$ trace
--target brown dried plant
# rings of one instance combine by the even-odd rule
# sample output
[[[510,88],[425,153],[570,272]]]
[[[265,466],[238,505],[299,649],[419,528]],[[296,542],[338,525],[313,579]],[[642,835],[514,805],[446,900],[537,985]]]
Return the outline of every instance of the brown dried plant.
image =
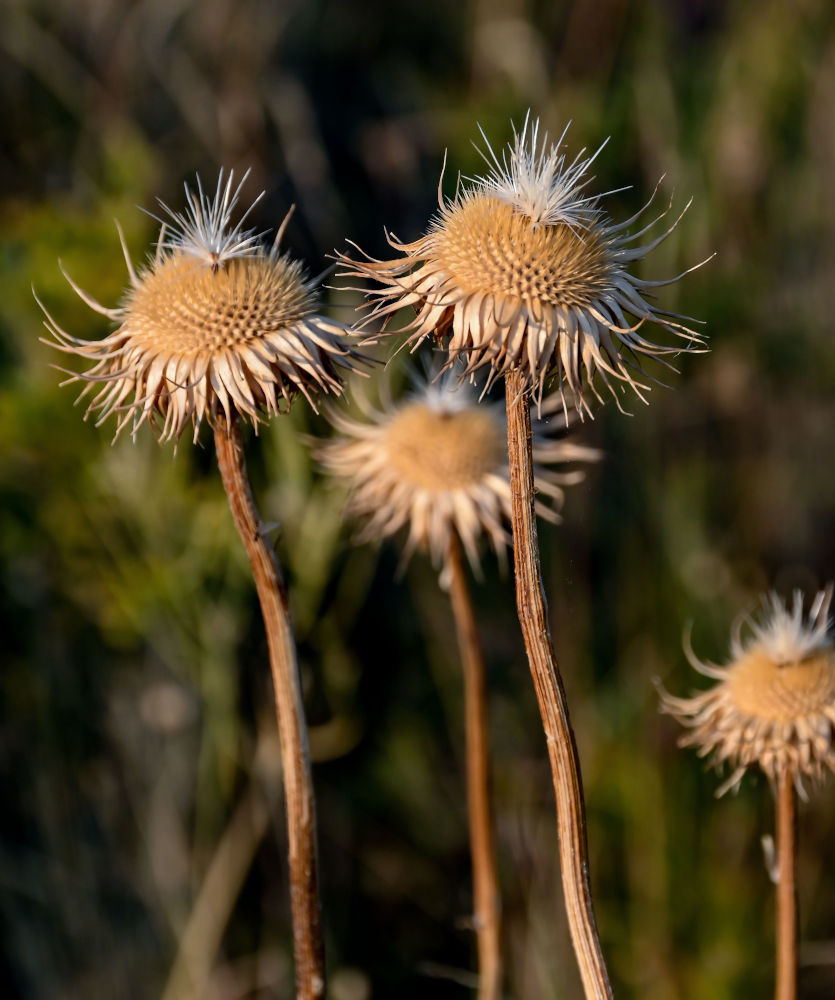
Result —
[[[717,790],[717,797],[738,786],[748,768],[756,765],[767,775],[775,793],[777,860],[773,875],[777,885],[776,941],[777,945],[775,1000],[796,1000],[797,989],[796,796],[804,793],[804,778],[819,782],[827,770],[835,770],[835,656],[829,612],[833,595],[832,584],[816,595],[806,616],[802,594],[796,590],[790,610],[774,592],[763,600],[763,614],[759,622],[745,615],[736,620],[731,637],[731,662],[722,667],[697,659],[688,640],[685,649],[689,662],[698,672],[716,681],[710,689],[683,699],[662,691],[662,709],[688,728],[679,745],[697,747],[700,756],[709,756],[717,768],[729,763],[733,771]],[[744,640],[741,629],[747,624],[752,634]]]
[[[678,219],[644,244],[640,242],[665,213],[630,232],[653,198],[633,217],[616,225],[602,208],[599,196],[586,193],[591,166],[601,150],[586,158],[584,149],[570,162],[562,148],[566,132],[552,145],[531,115],[499,158],[484,135],[487,173],[458,184],[453,198],[444,198],[439,184],[439,210],[424,236],[411,243],[388,239],[398,257],[384,261],[365,255],[342,258],[346,274],[373,279],[381,286],[369,292],[372,303],[367,319],[386,321],[405,306],[413,307],[416,317],[403,328],[414,346],[431,337],[446,348],[450,365],[461,358],[466,376],[485,367],[489,382],[504,375],[505,383],[517,608],[546,737],[556,798],[562,875],[570,931],[586,997],[603,1000],[612,994],[592,904],[584,804],[578,756],[550,633],[537,540],[531,446],[530,395],[540,402],[547,385],[555,381],[566,409],[592,413],[586,389],[601,400],[595,381],[598,377],[619,403],[618,392],[626,384],[644,399],[643,360],[648,357],[670,367],[669,356],[703,349],[703,339],[683,317],[653,305],[653,289],[678,279],[651,281],[636,276],[631,269],[675,229]],[[670,345],[652,343],[641,334],[646,323],[672,336]]]
[[[314,1000],[324,995],[325,977],[318,883],[315,808],[306,725],[289,606],[279,564],[254,501],[244,459],[241,423],[247,420],[257,427],[300,393],[313,405],[317,393],[341,391],[341,370],[355,370],[358,356],[345,340],[346,327],[316,313],[315,285],[304,278],[302,266],[278,249],[287,219],[268,248],[257,233],[241,228],[255,201],[234,226],[231,220],[246,176],[234,190],[232,172],[225,181],[221,170],[213,198],[204,193],[198,177],[196,194],[186,186],[187,211],[178,214],[161,203],[167,221],[162,221],[154,258],[137,272],[118,230],[131,283],[120,306],[109,310],[67,279],[84,302],[118,326],[102,340],[90,341],[70,336],[44,308],[51,345],[93,364],[81,374],[70,373],[68,383],[84,383],[80,398],[93,394],[85,415],[96,414],[99,425],[112,415],[117,418],[116,437],[128,425],[134,435],[144,422],[156,426],[160,440],[179,439],[186,427],[193,424],[195,441],[204,419],[213,430],[219,468],[234,519],[252,567],[266,629],[280,739],[289,847],[290,887],[298,1000]]]
[[[376,410],[360,397],[365,420],[352,419],[332,406],[327,412],[339,435],[319,447],[319,456],[326,469],[349,488],[348,512],[365,523],[358,540],[373,542],[407,530],[403,562],[417,549],[428,551],[435,565],[444,567],[440,578],[450,594],[464,676],[465,742],[470,848],[473,879],[473,919],[478,951],[478,1000],[499,1000],[502,994],[501,906],[490,795],[489,708],[484,656],[462,557],[462,547],[474,572],[479,570],[479,545],[486,537],[501,561],[505,559],[512,503],[504,418],[500,407],[479,401],[471,387],[461,382],[453,370],[432,382],[420,383],[405,401]],[[600,453],[556,436],[567,427],[561,412],[549,422],[536,422],[533,445],[535,484],[542,499],[536,503],[537,512],[549,521],[558,521],[565,487],[583,480],[583,470],[565,470],[565,464],[596,460]]]

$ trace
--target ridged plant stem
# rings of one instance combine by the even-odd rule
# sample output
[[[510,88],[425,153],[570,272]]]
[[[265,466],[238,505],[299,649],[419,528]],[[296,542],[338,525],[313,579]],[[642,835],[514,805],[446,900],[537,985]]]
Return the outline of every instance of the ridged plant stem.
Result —
[[[319,897],[315,807],[308,741],[294,638],[291,625],[287,595],[274,549],[262,532],[262,524],[252,493],[246,469],[239,420],[234,415],[229,428],[221,418],[216,422],[214,432],[219,468],[235,523],[251,563],[267,635],[280,743],[288,838],[289,870],[297,1000],[319,1000],[325,993],[324,954]]]
[[[789,772],[779,776],[776,797],[776,824],[778,868],[776,918],[776,973],[775,1000],[797,1000],[798,947],[796,876],[796,793],[793,775]]]
[[[466,764],[470,848],[473,885],[473,922],[476,935],[478,959],[478,1000],[499,1000],[501,993],[502,971],[500,897],[490,799],[489,714],[484,659],[463,562],[460,541],[453,531],[449,546],[450,594],[456,628],[464,678]]]
[[[512,523],[517,609],[546,738],[556,799],[560,860],[565,902],[572,943],[578,963],[586,1000],[607,1000],[613,996],[598,933],[591,894],[584,801],[578,754],[570,721],[566,699],[549,631],[546,603],[542,581],[534,501],[529,391],[526,378],[517,370],[506,374],[506,401],[509,461],[512,501]]]

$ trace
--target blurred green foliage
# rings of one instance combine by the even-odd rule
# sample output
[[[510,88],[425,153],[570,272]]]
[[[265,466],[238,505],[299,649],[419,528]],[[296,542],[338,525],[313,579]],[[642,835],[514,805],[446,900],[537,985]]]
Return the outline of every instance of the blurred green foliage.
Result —
[[[772,897],[758,839],[772,827],[769,789],[761,778],[746,779],[738,796],[714,802],[715,778],[694,755],[676,750],[676,724],[658,716],[653,677],[682,694],[695,682],[681,654],[682,627],[692,619],[698,653],[722,660],[731,619],[767,588],[815,590],[835,573],[833,432],[835,388],[831,295],[835,265],[835,8],[824,0],[779,3],[635,0],[418,2],[156,0],[10,0],[0,43],[5,142],[0,152],[0,587],[3,804],[0,837],[1,984],[4,997],[160,997],[212,855],[248,787],[272,803],[269,831],[241,856],[246,875],[213,966],[212,997],[288,997],[290,977],[284,834],[273,751],[265,647],[257,605],[207,444],[159,447],[148,432],[110,444],[111,428],[83,424],[55,370],[30,285],[67,331],[92,338],[108,329],[68,288],[56,261],[104,304],[118,302],[126,277],[112,218],[119,218],[136,261],[151,247],[155,198],[179,206],[182,180],[252,166],[250,193],[267,188],[256,223],[274,227],[295,201],[287,244],[317,272],[348,235],[372,253],[384,253],[383,227],[415,239],[433,210],[444,148],[448,149],[447,192],[457,172],[478,172],[476,121],[498,142],[531,106],[554,133],[570,118],[572,150],[613,137],[595,165],[601,191],[633,185],[606,201],[616,219],[634,213],[662,175],[662,196],[695,201],[675,233],[651,258],[651,276],[672,275],[716,252],[716,260],[660,293],[664,307],[705,319],[711,353],[681,358],[681,372],[625,417],[610,403],[580,433],[607,457],[568,497],[563,525],[540,532],[552,616],[583,761],[597,909],[618,998],[720,1000],[771,989]],[[327,425],[299,404],[249,445],[264,520],[281,523],[278,546],[290,583],[315,754],[332,999],[467,995],[451,971],[472,969],[461,735],[461,695],[450,611],[431,568],[419,557],[395,580],[396,551],[353,548],[340,514],[343,498],[319,478],[307,442]],[[539,722],[514,616],[512,585],[486,556],[486,580],[476,588],[493,689],[496,803],[508,949],[508,996],[557,1000],[580,995],[559,895],[552,794]],[[835,814],[830,782],[801,809],[802,997],[813,1000],[835,994],[835,892],[827,864]],[[328,305],[348,320],[358,295],[330,291]]]

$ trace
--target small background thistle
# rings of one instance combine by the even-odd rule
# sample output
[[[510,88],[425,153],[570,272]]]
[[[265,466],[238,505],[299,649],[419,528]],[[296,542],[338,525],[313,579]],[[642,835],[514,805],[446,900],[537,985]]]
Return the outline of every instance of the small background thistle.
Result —
[[[349,490],[346,513],[362,522],[357,541],[378,541],[403,531],[403,564],[418,548],[427,552],[436,568],[446,567],[450,541],[456,535],[471,567],[481,577],[480,551],[486,539],[504,569],[510,538],[511,497],[503,407],[461,379],[462,370],[454,368],[424,379],[414,378],[412,391],[392,403],[389,385],[383,388],[388,400],[381,408],[367,401],[363,386],[357,386],[357,414],[332,406],[326,412],[337,433],[317,448],[323,466]],[[602,457],[598,451],[578,443],[572,424],[580,422],[575,410],[566,418],[558,398],[546,402],[543,419],[534,420],[535,471],[537,488],[537,515],[553,524],[559,522],[566,489],[585,479],[585,465]]]
[[[635,184],[606,202],[615,217],[627,218],[664,172],[695,204],[645,275],[671,274],[717,250],[717,263],[664,292],[664,305],[707,320],[712,348],[626,420],[607,404],[587,435],[608,456],[566,504],[564,529],[540,531],[548,596],[571,614],[575,630],[561,651],[579,730],[591,819],[598,822],[592,863],[618,998],[765,996],[770,984],[770,890],[762,878],[763,779],[753,779],[715,808],[715,779],[695,756],[676,750],[669,720],[659,719],[651,678],[667,670],[685,619],[699,621],[699,655],[720,662],[726,651],[728,608],[747,607],[767,588],[810,590],[832,575],[835,395],[830,286],[835,215],[827,195],[835,168],[832,126],[834,24],[830,4],[730,5],[587,3],[536,6],[372,3],[354,18],[351,4],[191,1],[176,7],[25,0],[12,6],[0,37],[4,119],[0,332],[0,604],[5,640],[2,669],[4,809],[0,848],[1,981],[11,995],[116,996],[127,979],[159,997],[190,904],[253,769],[258,708],[268,694],[254,666],[262,654],[257,613],[207,453],[186,447],[168,462],[148,435],[114,446],[68,411],[32,308],[30,282],[71,331],[90,318],[54,266],[59,256],[80,285],[112,303],[125,283],[111,220],[120,218],[135,256],[157,228],[134,205],[179,204],[182,180],[253,162],[252,190],[269,190],[251,223],[265,229],[296,201],[285,244],[314,268],[348,235],[382,254],[382,225],[412,239],[437,203],[437,168],[444,150],[470,176],[485,170],[471,143],[477,120],[494,137],[532,106],[552,132],[569,120],[576,149],[613,137],[594,169],[597,190]],[[344,547],[336,497],[323,486],[297,434],[323,431],[316,418],[298,408],[263,431],[253,473],[265,516],[280,523],[307,691],[323,829],[335,995],[373,976],[375,996],[460,998],[462,986],[416,974],[425,958],[466,969],[468,936],[448,933],[467,903],[449,888],[467,880],[466,833],[458,774],[445,777],[458,710],[454,643],[434,570],[413,560],[400,590],[390,586],[396,555]],[[490,626],[485,637],[495,700],[499,842],[514,866],[505,903],[510,991],[550,999],[570,989],[571,957],[553,945],[556,913],[548,783],[525,679],[501,668],[522,654],[514,638]],[[287,928],[281,926],[280,854],[267,837],[255,854],[217,957],[216,984],[282,993]],[[834,797],[822,796],[804,821],[805,941],[827,941],[835,924],[835,901],[824,873],[835,819]],[[804,996],[820,1000],[833,995],[832,966],[803,967]],[[487,577],[481,597],[488,621],[503,619],[507,587]],[[687,690],[692,674],[684,662],[664,679],[670,690]],[[339,294],[347,319],[356,300]]]
[[[731,772],[716,794],[738,787],[748,769],[758,767],[768,776],[775,802],[775,834],[763,838],[769,872],[776,887],[775,968],[775,1000],[796,1000],[799,979],[797,861],[797,795],[807,798],[806,787],[810,780],[817,785],[835,768],[835,651],[830,614],[834,586],[830,585],[810,599],[807,611],[802,591],[795,591],[790,607],[775,592],[764,598],[756,616],[745,614],[733,623],[730,660],[724,667],[701,662],[686,643],[687,658],[696,670],[715,681],[710,687],[685,699],[662,691],[661,707],[689,730],[679,740],[680,746],[693,746],[719,766],[729,765]]]
[[[787,780],[803,793],[808,778],[818,783],[835,768],[835,658],[830,615],[832,585],[815,596],[807,613],[801,591],[796,591],[789,608],[775,592],[767,596],[755,617],[746,614],[734,623],[730,660],[724,667],[701,662],[688,646],[688,659],[698,671],[716,682],[708,688],[684,698],[663,693],[662,709],[675,717],[690,730],[680,739],[681,746],[693,746],[718,766],[728,766],[731,772],[717,792],[718,796],[739,785],[746,770],[758,766],[774,784]]]

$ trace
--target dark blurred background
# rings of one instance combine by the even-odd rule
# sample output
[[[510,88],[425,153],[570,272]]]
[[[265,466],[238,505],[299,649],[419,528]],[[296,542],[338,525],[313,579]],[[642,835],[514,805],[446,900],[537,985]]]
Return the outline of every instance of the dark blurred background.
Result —
[[[681,654],[682,629],[692,619],[697,652],[721,661],[732,619],[768,588],[816,590],[835,574],[832,289],[835,284],[835,7],[831,3],[470,0],[466,3],[327,0],[5,0],[0,45],[4,129],[0,152],[0,603],[1,650],[0,991],[6,998],[189,998],[188,970],[205,976],[204,998],[285,998],[292,995],[284,829],[264,641],[257,603],[207,444],[159,447],[145,428],[134,443],[81,420],[72,388],[59,389],[30,285],[70,333],[93,339],[109,328],[68,289],[57,262],[103,303],[116,304],[127,278],[112,219],[120,219],[136,261],[155,239],[154,199],[181,206],[183,181],[252,167],[246,198],[266,189],[254,223],[273,228],[296,202],[286,244],[317,274],[347,237],[382,256],[385,227],[414,240],[433,211],[444,149],[449,149],[448,193],[457,170],[478,171],[477,121],[499,147],[530,106],[555,135],[570,118],[570,150],[612,139],[594,166],[600,191],[632,185],[606,202],[616,220],[634,213],[663,174],[662,196],[694,205],[640,274],[668,277],[716,251],[716,260],[660,294],[663,306],[706,320],[711,353],[680,358],[681,372],[625,417],[610,402],[579,434],[606,458],[568,497],[563,525],[540,529],[551,614],[582,755],[598,916],[618,998],[708,1000],[770,994],[772,974],[772,896],[759,839],[773,827],[769,785],[753,774],[737,795],[714,801],[717,779],[693,753],[676,750],[677,725],[659,714],[653,677],[678,694],[700,684]],[[396,581],[397,548],[355,548],[340,516],[343,499],[316,471],[304,435],[328,429],[301,404],[250,442],[250,460],[264,519],[280,521],[311,721],[332,1000],[468,996],[473,965],[458,662],[448,602],[425,558]],[[580,996],[556,871],[554,803],[541,728],[514,615],[512,581],[485,555],[485,580],[476,587],[492,683],[496,810],[505,911],[509,998],[555,1000]],[[829,863],[835,810],[831,781],[800,808],[801,995],[808,1000],[835,996],[835,893]],[[350,322],[358,295],[341,291],[326,305]]]

